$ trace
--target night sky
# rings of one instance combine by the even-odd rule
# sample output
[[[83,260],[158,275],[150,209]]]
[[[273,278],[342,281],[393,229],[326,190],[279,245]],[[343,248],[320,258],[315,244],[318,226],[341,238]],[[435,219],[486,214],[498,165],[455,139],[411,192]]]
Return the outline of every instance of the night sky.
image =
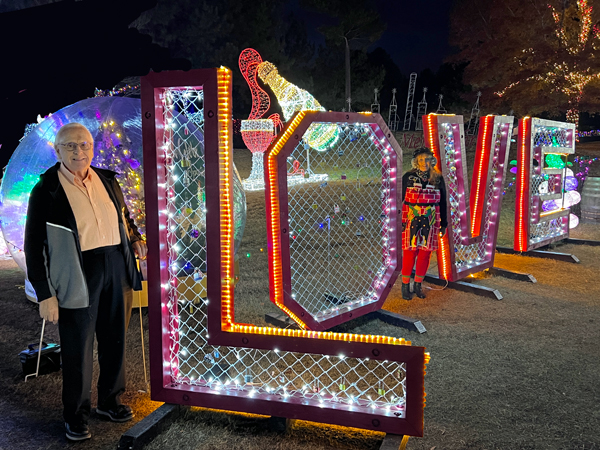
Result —
[[[436,71],[452,50],[448,44],[449,22],[449,17],[452,4],[452,0],[421,0],[417,1],[397,0],[374,0],[381,16],[387,22],[387,29],[379,42],[373,46],[379,46],[388,52],[403,73],[419,72],[427,68]]]
[[[38,114],[45,115],[80,100],[93,96],[94,88],[110,89],[126,76],[145,75],[150,70],[189,69],[189,61],[172,59],[168,50],[151,43],[150,37],[127,27],[151,1],[139,0],[96,0],[48,2],[41,0],[16,0],[0,3],[0,39],[3,44],[0,48],[3,75],[0,87],[0,168],[5,166],[23,134],[25,125],[34,121]],[[450,51],[448,44],[448,23],[452,0],[407,1],[403,0],[372,0],[386,23],[387,29],[380,40],[371,46],[369,50],[381,47],[389,53],[404,75],[430,68],[435,72]],[[317,44],[324,40],[315,28],[324,23],[324,16],[299,10],[297,0],[290,0],[287,10],[295,12],[306,24],[310,40]],[[23,8],[25,5],[41,5],[35,7]],[[111,22],[111,27],[106,26],[107,17]]]
[[[388,27],[380,39],[369,48],[370,52],[378,47],[382,47],[392,58],[403,74],[407,75],[413,72],[420,72],[424,69],[428,68],[435,72],[452,50],[448,44],[449,24],[449,16],[452,6],[452,0],[371,0]],[[293,12],[306,23],[309,39],[317,45],[324,43],[324,38],[317,30],[318,26],[325,24],[330,24],[324,16],[313,12],[300,10],[297,0],[290,0],[286,12]]]

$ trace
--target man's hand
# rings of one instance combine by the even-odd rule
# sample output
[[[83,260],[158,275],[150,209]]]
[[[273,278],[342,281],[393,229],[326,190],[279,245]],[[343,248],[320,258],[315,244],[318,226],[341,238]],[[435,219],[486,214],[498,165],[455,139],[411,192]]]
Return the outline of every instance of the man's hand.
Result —
[[[140,260],[145,260],[147,256],[147,247],[145,241],[141,240],[138,240],[132,244],[134,250],[136,254]]]
[[[59,309],[57,297],[53,296],[40,302],[39,305],[39,312],[41,318],[54,324],[58,323],[59,315]]]

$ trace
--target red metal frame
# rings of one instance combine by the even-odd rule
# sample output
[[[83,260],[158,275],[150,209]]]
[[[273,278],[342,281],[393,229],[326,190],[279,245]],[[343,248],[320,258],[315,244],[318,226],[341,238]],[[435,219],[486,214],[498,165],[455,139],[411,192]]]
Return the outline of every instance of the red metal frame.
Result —
[[[517,172],[516,195],[514,249],[518,251],[528,251],[529,226],[530,220],[530,178],[532,162],[531,161],[531,118],[526,117],[519,120],[519,132],[517,157],[518,167]]]
[[[516,191],[515,223],[513,248],[517,251],[530,251],[569,237],[569,220],[570,208],[565,208],[542,215],[541,210],[541,201],[537,198],[537,205],[532,208],[531,201],[531,179],[535,169],[533,162],[535,158],[543,165],[544,155],[540,147],[534,147],[534,129],[536,125],[543,124],[559,125],[562,123],[529,117],[525,117],[519,120],[519,134],[517,159],[518,165]],[[531,242],[531,226],[540,222],[559,219],[564,230],[562,234],[535,242]],[[575,152],[573,147],[575,130],[573,124],[563,124],[570,127],[567,143],[570,148],[570,153]]]
[[[296,114],[289,122],[282,135],[273,143],[265,154],[265,168],[267,212],[267,218],[277,217],[277,210],[279,221],[267,219],[267,230],[269,238],[270,264],[270,273],[271,301],[287,313],[303,328],[322,331],[381,308],[400,272],[401,253],[399,247],[401,232],[398,222],[397,207],[401,204],[399,184],[397,179],[398,167],[402,168],[402,151],[396,140],[379,114],[308,111]],[[291,296],[292,289],[288,227],[289,229],[287,159],[297,146],[308,127],[313,123],[341,123],[368,124],[374,132],[378,140],[374,140],[383,158],[389,156],[390,171],[396,175],[391,178],[391,202],[389,209],[390,227],[394,229],[390,245],[393,249],[389,257],[391,263],[387,266],[382,285],[374,289],[378,299],[365,305],[340,313],[332,314],[324,320],[317,320]],[[275,246],[282,248],[280,254],[272,254]],[[386,155],[386,142],[393,151]],[[281,261],[280,265],[275,263],[276,259]]]
[[[234,322],[233,255],[233,216],[231,130],[231,75],[227,68],[218,69],[155,73],[142,78],[142,97],[147,234],[149,253],[148,261],[151,383],[153,400],[302,419],[408,435],[423,436],[424,383],[425,365],[429,359],[423,347],[411,347],[409,342],[397,338],[270,328]],[[166,238],[166,193],[164,187],[166,162],[163,149],[158,149],[165,132],[162,122],[161,94],[169,87],[191,87],[204,90],[204,132],[206,176],[207,274],[209,344],[226,346],[308,353],[385,361],[397,361],[406,364],[406,408],[404,417],[398,417],[391,411],[369,408],[363,404],[330,404],[324,407],[315,400],[292,396],[285,398],[275,394],[261,394],[252,398],[246,392],[233,389],[215,390],[208,386],[177,383],[173,378],[169,346],[179,337],[170,325],[166,304],[166,288],[162,287],[169,280],[166,263],[170,244]]]

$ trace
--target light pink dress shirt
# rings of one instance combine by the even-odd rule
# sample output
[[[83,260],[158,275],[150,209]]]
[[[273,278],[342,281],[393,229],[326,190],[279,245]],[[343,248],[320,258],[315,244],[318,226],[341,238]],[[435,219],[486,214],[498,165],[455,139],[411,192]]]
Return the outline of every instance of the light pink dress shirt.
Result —
[[[71,172],[62,163],[58,172],[60,182],[65,191],[76,220],[80,243],[81,251],[85,251],[101,247],[121,244],[118,224],[118,213],[107,191],[99,177],[93,170],[89,168],[87,177],[83,180]]]

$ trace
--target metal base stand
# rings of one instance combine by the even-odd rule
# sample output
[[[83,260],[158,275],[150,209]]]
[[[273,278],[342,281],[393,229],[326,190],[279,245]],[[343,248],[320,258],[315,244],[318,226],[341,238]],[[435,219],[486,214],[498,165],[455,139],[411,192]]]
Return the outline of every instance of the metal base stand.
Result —
[[[117,450],[140,450],[170,426],[181,414],[186,407],[179,405],[165,403],[149,415],[133,426],[122,435],[118,444]]]
[[[370,313],[364,317],[368,320],[378,319],[386,323],[402,328],[422,334],[427,331],[421,321],[413,318],[381,309]]]
[[[500,247],[496,246],[496,252],[504,254],[509,254],[525,256],[558,260],[561,261],[575,263],[579,263],[580,261],[575,255],[564,253],[555,252],[539,250],[533,250],[525,252],[516,251],[512,248],[508,247]]]
[[[420,333],[421,334],[427,331],[424,325],[419,320],[385,310],[377,310],[351,320],[340,325],[333,327],[326,331],[340,332],[344,332],[355,327],[359,326],[377,319],[397,327]],[[298,329],[298,325],[285,314],[270,313],[265,315],[265,321],[280,328]]]
[[[265,321],[270,324],[280,328],[299,329],[298,325],[291,319],[285,314],[281,313],[282,314],[274,313],[265,314]]]
[[[495,276],[500,276],[506,278],[521,281],[534,283],[538,283],[536,279],[533,275],[525,273],[510,271],[510,270],[494,267],[488,269],[488,273],[489,273]]]
[[[561,242],[563,242],[566,244],[582,245],[595,246],[600,246],[600,241],[596,240],[576,239],[572,238],[568,238]]]
[[[447,287],[464,292],[466,292],[496,300],[502,300],[503,297],[498,290],[462,281],[453,282],[449,282],[433,275],[426,275],[424,279],[433,284],[440,286],[445,286],[447,283]]]
[[[284,418],[285,417],[270,416],[267,420],[267,426],[269,431],[277,433],[284,433],[288,431],[292,422],[292,419]]]

